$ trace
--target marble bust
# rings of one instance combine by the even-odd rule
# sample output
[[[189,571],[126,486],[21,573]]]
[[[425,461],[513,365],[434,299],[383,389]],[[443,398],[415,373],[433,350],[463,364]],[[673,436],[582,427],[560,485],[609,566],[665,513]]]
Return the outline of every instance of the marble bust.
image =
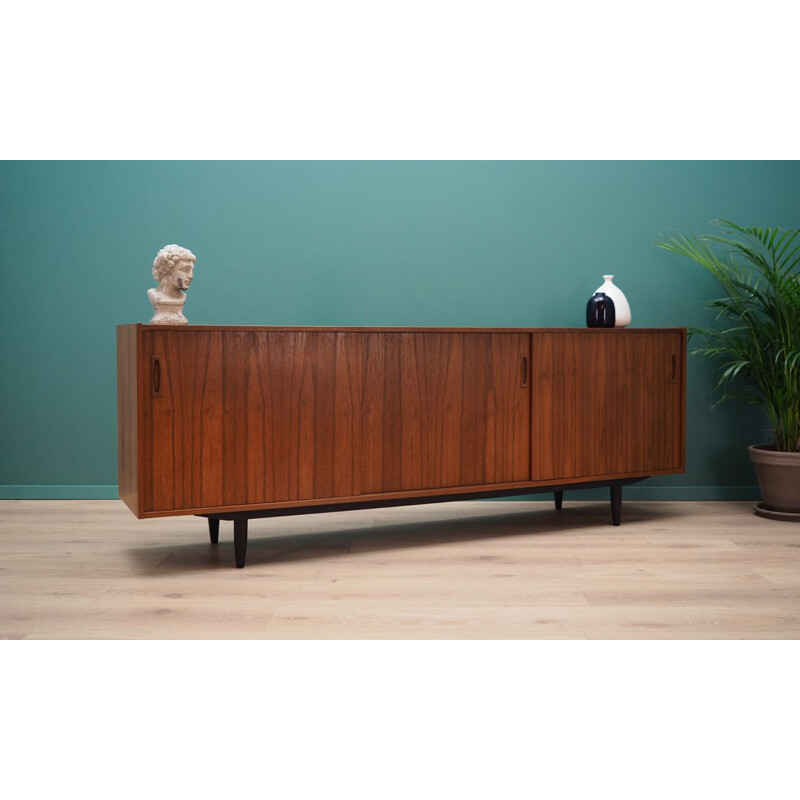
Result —
[[[182,312],[186,298],[185,294],[193,279],[193,270],[196,257],[191,251],[175,244],[170,244],[161,249],[154,260],[152,273],[159,286],[148,290],[148,299],[155,309],[150,324],[187,324],[188,321]]]

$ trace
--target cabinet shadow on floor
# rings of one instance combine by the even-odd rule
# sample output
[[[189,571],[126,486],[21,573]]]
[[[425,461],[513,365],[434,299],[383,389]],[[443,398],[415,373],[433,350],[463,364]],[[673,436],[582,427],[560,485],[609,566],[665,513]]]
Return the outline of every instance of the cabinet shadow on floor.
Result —
[[[139,573],[152,575],[221,569],[252,574],[253,568],[292,563],[322,561],[333,558],[416,548],[420,550],[419,559],[424,560],[424,549],[457,542],[466,543],[523,535],[557,544],[559,536],[600,537],[613,533],[625,535],[625,526],[641,522],[667,521],[680,515],[671,511],[668,504],[656,508],[635,502],[623,503],[622,526],[614,528],[611,523],[609,503],[600,501],[573,506],[565,498],[563,510],[557,512],[549,503],[536,503],[531,510],[485,513],[478,508],[467,516],[462,508],[450,519],[443,514],[444,504],[438,505],[436,517],[426,514],[424,506],[374,511],[345,511],[317,515],[255,519],[250,521],[247,552],[247,567],[242,571],[235,570],[232,522],[221,521],[218,544],[210,545],[205,518],[191,518],[197,541],[186,542],[186,518],[178,529],[173,518],[158,520],[158,528],[150,528],[151,537],[164,537],[164,544],[148,542],[147,546],[129,548],[127,553]]]

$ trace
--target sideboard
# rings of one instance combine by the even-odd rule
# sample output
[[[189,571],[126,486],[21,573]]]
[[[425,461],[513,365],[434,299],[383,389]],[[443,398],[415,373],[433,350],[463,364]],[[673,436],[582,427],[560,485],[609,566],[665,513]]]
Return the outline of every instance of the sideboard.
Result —
[[[610,487],[612,522],[619,525],[622,486],[650,476],[684,472],[686,331],[679,329],[412,328],[177,326],[130,324],[117,328],[118,410],[118,479],[120,496],[138,519],[187,514],[207,517],[211,542],[218,542],[220,519],[233,521],[236,567],[244,567],[249,519],[290,514],[554,492],[557,509],[566,490],[600,486]]]

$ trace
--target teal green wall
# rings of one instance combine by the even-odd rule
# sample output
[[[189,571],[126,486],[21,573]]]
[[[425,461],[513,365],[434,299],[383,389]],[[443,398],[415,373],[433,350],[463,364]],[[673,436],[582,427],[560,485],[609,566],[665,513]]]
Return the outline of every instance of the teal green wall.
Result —
[[[114,497],[116,480],[115,325],[148,320],[152,311],[146,297],[154,254],[172,241],[190,248],[199,257],[185,312],[193,324],[583,326],[586,300],[609,271],[631,303],[635,326],[691,326],[704,322],[703,300],[716,294],[712,280],[697,267],[653,246],[659,233],[670,228],[709,230],[709,220],[720,216],[748,224],[796,226],[800,223],[800,162],[7,162],[0,164],[0,497]],[[688,371],[687,474],[652,479],[638,489],[638,496],[665,499],[757,496],[745,446],[766,438],[758,411],[738,405],[710,411],[711,367],[692,359]]]

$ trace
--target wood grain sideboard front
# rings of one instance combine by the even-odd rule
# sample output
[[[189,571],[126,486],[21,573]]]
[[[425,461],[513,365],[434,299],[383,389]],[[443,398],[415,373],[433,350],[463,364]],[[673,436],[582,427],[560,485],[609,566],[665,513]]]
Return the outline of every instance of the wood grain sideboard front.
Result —
[[[188,514],[207,516],[212,543],[217,541],[220,519],[233,520],[237,567],[244,567],[248,518],[554,491],[559,509],[564,490],[600,485],[611,486],[612,522],[619,525],[621,486],[650,476],[684,472],[686,331],[682,329],[386,328],[167,326],[132,324],[117,328],[118,386],[118,479],[120,496],[138,518]]]

